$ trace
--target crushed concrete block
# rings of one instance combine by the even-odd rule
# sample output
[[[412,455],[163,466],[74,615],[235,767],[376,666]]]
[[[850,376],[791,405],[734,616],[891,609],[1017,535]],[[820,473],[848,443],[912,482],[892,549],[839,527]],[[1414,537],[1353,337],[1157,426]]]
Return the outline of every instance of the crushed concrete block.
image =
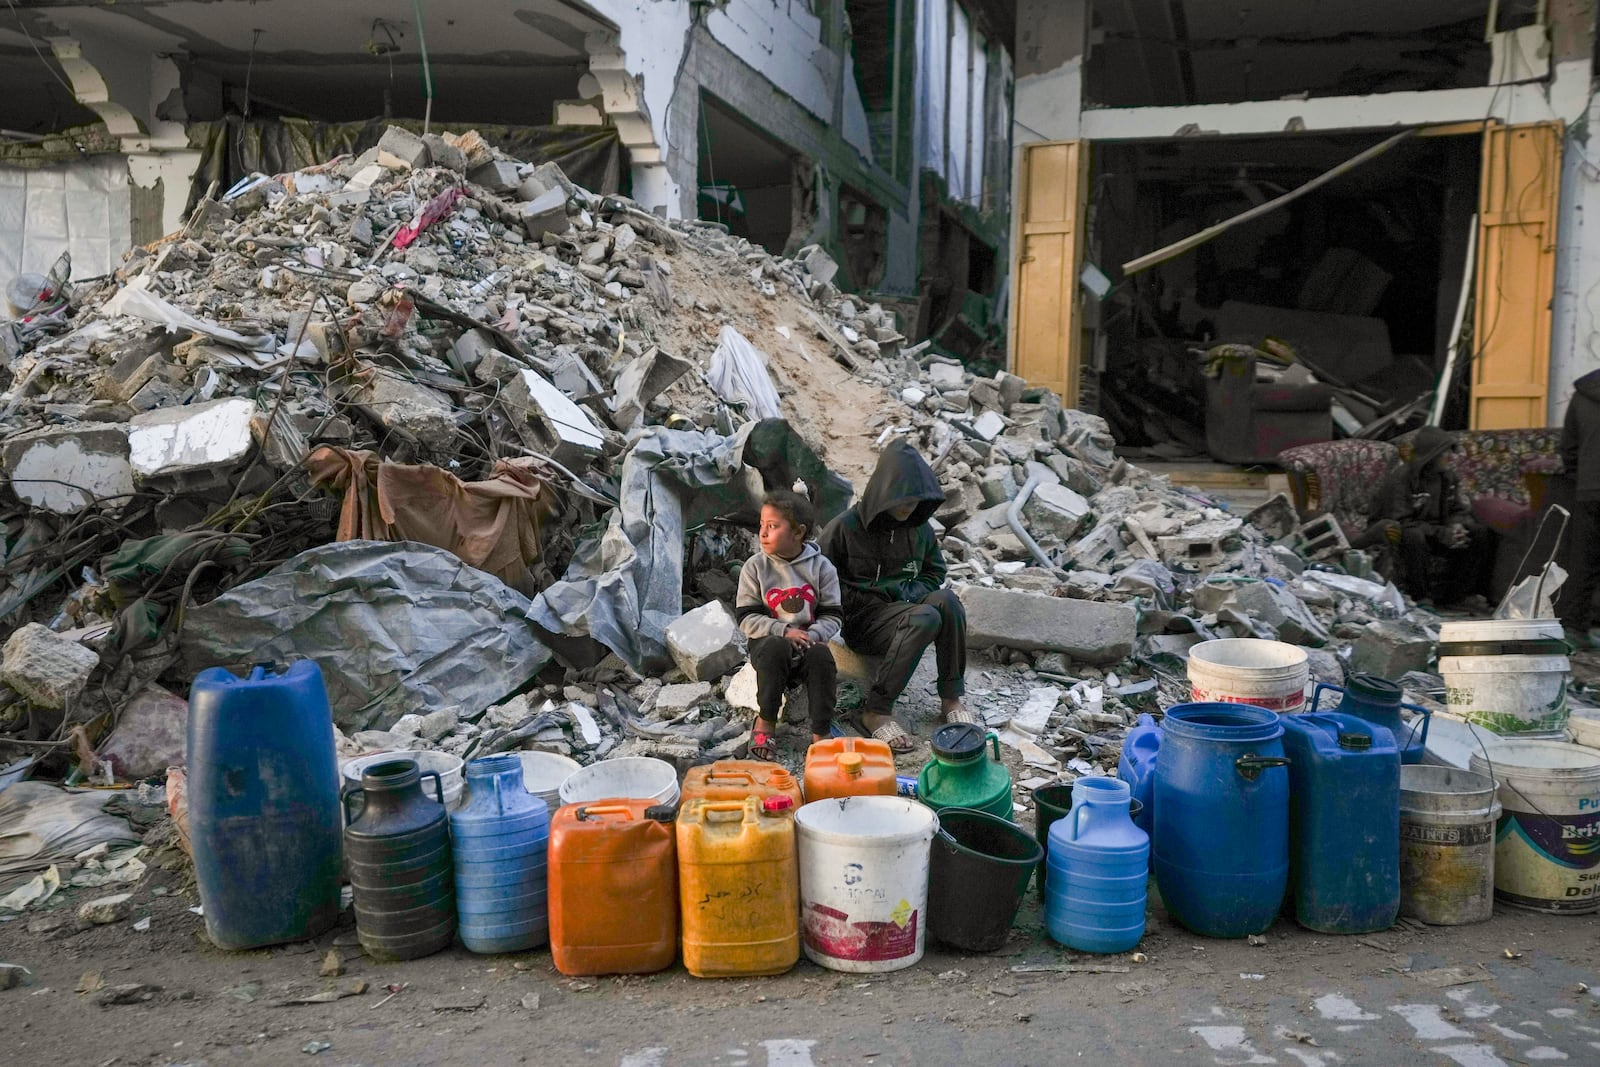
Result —
[[[876,656],[869,656],[849,647],[842,640],[836,639],[829,643],[829,650],[834,658],[838,677],[860,683],[868,683],[874,676],[883,658]]]
[[[1087,464],[1057,452],[1053,452],[1045,457],[1043,461],[1060,479],[1067,487],[1086,496],[1092,496],[1100,491],[1101,483],[1092,473]]]
[[[996,373],[994,380],[999,391],[1003,411],[1009,413],[1012,407],[1021,401],[1023,392],[1026,388],[1026,380],[1019,376],[1001,370]]]
[[[992,442],[1004,432],[1006,425],[1004,417],[993,411],[984,411],[973,423],[973,431],[983,440]]]
[[[134,694],[117,717],[115,728],[100,749],[100,756],[112,765],[114,775],[123,780],[138,780],[164,774],[166,767],[185,763],[188,702],[153,682]]]
[[[675,718],[698,706],[711,697],[712,687],[708,681],[664,685],[657,695],[655,706],[655,717],[659,719]]]
[[[907,386],[901,390],[900,395],[902,402],[911,407],[919,407],[927,397],[927,392],[916,386]]]
[[[528,369],[510,378],[503,387],[501,399],[507,411],[518,417],[519,429],[525,429],[533,447],[575,471],[587,466],[588,460],[603,451],[604,435],[592,416],[536,371]]]
[[[438,135],[432,133],[423,135],[422,140],[429,152],[429,156],[433,165],[453,170],[463,174],[468,168],[467,156],[459,148]]]
[[[626,257],[638,241],[637,232],[628,223],[623,223],[613,230],[611,260],[617,261]]]
[[[1067,487],[1057,484],[1039,484],[1022,508],[1024,522],[1036,537],[1047,535],[1054,536],[1064,542],[1069,541],[1088,518],[1091,508],[1087,499]]]
[[[998,386],[994,381],[987,379],[977,379],[972,382],[969,388],[969,398],[973,404],[981,408],[992,410],[998,412],[1003,408]]]
[[[609,242],[603,239],[588,242],[583,249],[581,255],[581,263],[591,265],[598,265],[604,263],[609,255]]]
[[[373,368],[374,373],[353,392],[352,399],[369,417],[384,428],[431,450],[442,451],[450,449],[456,440],[458,429],[455,406],[443,394],[383,368]]]
[[[392,170],[421,168],[430,165],[429,149],[420,136],[398,126],[389,126],[378,143],[376,161],[378,165]]]
[[[249,454],[254,442],[250,424],[256,405],[246,398],[226,398],[205,403],[142,413],[133,417],[128,424],[129,459],[136,477],[140,479],[163,478],[195,472],[206,472],[231,469],[240,464]]]
[[[528,238],[535,241],[541,240],[546,234],[564,234],[570,227],[570,221],[566,212],[568,198],[565,192],[558,188],[548,191],[533,199],[518,205],[516,213]]]
[[[934,363],[927,368],[926,375],[929,381],[937,388],[956,388],[961,386],[964,380],[964,373],[963,368],[957,365],[942,363]]]
[[[520,374],[528,368],[524,362],[497,349],[492,349],[484,354],[472,372],[473,377],[481,383],[502,382]]]
[[[1352,673],[1370,673],[1389,680],[1397,680],[1408,671],[1426,671],[1434,651],[1435,643],[1426,631],[1403,620],[1379,620],[1367,624],[1355,643],[1351,654],[1350,669]]]
[[[723,698],[730,707],[752,711],[759,710],[757,680],[754,664],[747,662],[729,680]]]
[[[744,641],[733,616],[720,601],[711,601],[674,621],[666,630],[667,648],[680,669],[692,681],[713,681],[736,669],[744,659]]]
[[[631,361],[617,377],[614,387],[614,396],[611,402],[614,420],[619,429],[627,431],[640,424],[648,404],[691,369],[692,362],[654,348]]]
[[[969,648],[987,648],[997,646],[1027,650],[1057,651],[1088,663],[1113,663],[1132,653],[1136,632],[1136,612],[1130,605],[1087,601],[965,584],[957,589],[967,614]]]
[[[838,273],[839,267],[835,260],[820,248],[813,247],[803,255],[802,261],[809,274],[820,283],[825,285],[832,282]]]
[[[1123,551],[1124,543],[1120,529],[1120,520],[1108,519],[1103,521],[1089,533],[1068,546],[1068,555],[1078,568],[1093,571],[1099,569]]]
[[[163,351],[150,351],[146,346],[135,346],[124,352],[100,378],[93,391],[96,398],[126,404],[160,372],[166,361]]]
[[[1007,527],[1007,504],[999,504],[982,509],[961,523],[952,532],[963,541],[971,545],[978,545],[984,542],[993,530]]]
[[[99,655],[92,650],[37,623],[30,623],[12,633],[5,643],[0,661],[0,680],[34,704],[49,709],[63,709],[85,689],[95,668],[99,665]]]
[[[1246,584],[1235,590],[1224,607],[1231,606],[1250,617],[1261,621],[1272,627],[1280,640],[1292,644],[1319,647],[1327,643],[1330,635],[1301,600],[1291,592],[1271,582],[1258,581]]]
[[[459,717],[456,710],[447,708],[423,714],[417,733],[419,737],[436,742],[455,731],[459,723]]]
[[[131,903],[132,893],[122,893],[97,898],[80,905],[76,913],[78,922],[84,925],[105,925],[125,919],[131,913],[132,907]]]
[[[1174,535],[1159,537],[1158,545],[1163,561],[1172,564],[1184,563],[1203,565],[1218,563],[1226,556],[1225,541],[1237,535],[1241,522],[1236,519],[1227,519],[1219,521],[1199,523],[1189,527]]]
[[[23,502],[60,514],[74,514],[99,502],[119,508],[134,491],[133,471],[129,461],[128,429],[124,426],[83,424],[78,426],[46,429],[16,435],[7,439],[0,453],[14,492]]]
[[[985,469],[980,478],[979,487],[985,506],[992,507],[1004,504],[1017,496],[1019,489],[1011,466],[996,464]]]
[[[522,180],[518,172],[517,164],[508,160],[492,159],[469,169],[468,180],[495,193],[511,193],[518,189]]]
[[[549,376],[550,381],[563,393],[576,401],[606,391],[598,379],[583,360],[573,353],[559,353],[553,358]]]
[[[1246,515],[1246,521],[1259,529],[1272,539],[1276,540],[1290,536],[1299,526],[1298,515],[1287,494],[1278,493]]]

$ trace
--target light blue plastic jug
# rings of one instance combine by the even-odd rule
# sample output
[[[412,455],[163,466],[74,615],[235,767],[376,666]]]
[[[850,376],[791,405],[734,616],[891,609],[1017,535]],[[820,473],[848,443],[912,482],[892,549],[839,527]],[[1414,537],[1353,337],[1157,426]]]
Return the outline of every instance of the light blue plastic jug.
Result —
[[[1148,834],[1153,830],[1153,787],[1155,771],[1162,736],[1161,729],[1151,714],[1143,713],[1138,716],[1136,726],[1127,733],[1118,762],[1117,777],[1129,784],[1132,796],[1143,808],[1134,818],[1136,825]]]
[[[1116,953],[1131,950],[1141,941],[1145,928],[1150,837],[1135,825],[1129,814],[1130,790],[1127,783],[1117,778],[1079,778],[1074,784],[1072,810],[1052,825],[1049,835],[1048,876],[1046,883],[1046,928],[1052,939],[1073,949],[1097,953]]]
[[[450,817],[453,846],[460,940],[471,951],[484,954],[520,951],[547,943],[548,937],[547,859],[550,815],[545,801],[528,793],[523,785],[521,759],[513,754],[470,760],[465,766],[466,800]]]

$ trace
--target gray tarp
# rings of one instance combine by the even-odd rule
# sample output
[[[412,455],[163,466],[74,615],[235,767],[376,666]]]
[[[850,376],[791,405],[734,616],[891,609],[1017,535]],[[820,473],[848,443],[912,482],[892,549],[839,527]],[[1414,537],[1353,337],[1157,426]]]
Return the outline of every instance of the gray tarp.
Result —
[[[115,794],[104,790],[73,792],[42,782],[19,782],[0,792],[0,894],[26,879],[27,875],[65,861],[101,843],[134,844],[141,838],[126,819],[102,811]]]
[[[307,658],[318,662],[326,681],[336,723],[347,731],[391,726],[401,715],[454,708],[471,715],[504,698],[544,667],[551,654],[529,622],[533,604],[495,577],[473,568],[445,550],[412,542],[348,541],[311,548],[268,573],[188,613],[180,639],[180,668],[189,675],[218,664],[241,671],[252,663]]]
[[[599,540],[581,544],[563,580],[550,586],[534,602],[533,619],[554,634],[593,636],[636,670],[647,671],[666,662],[665,629],[682,614],[684,531],[715,517],[742,515],[753,519],[764,489],[787,488],[797,476],[809,483],[820,521],[824,522],[850,504],[850,482],[829,471],[784,420],[766,420],[746,425],[733,435],[650,427],[636,440],[622,464],[620,500]]]

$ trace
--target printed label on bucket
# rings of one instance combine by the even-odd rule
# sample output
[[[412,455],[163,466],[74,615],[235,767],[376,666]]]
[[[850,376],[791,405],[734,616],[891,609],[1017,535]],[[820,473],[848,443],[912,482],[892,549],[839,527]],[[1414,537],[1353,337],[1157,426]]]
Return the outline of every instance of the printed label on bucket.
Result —
[[[1198,686],[1192,686],[1191,691],[1194,702],[1242,703],[1281,713],[1301,709],[1305,703],[1303,691],[1297,691],[1289,695],[1277,696],[1264,695],[1247,697],[1204,689]]]
[[[806,904],[802,932],[806,944],[817,952],[834,958],[865,962],[879,962],[901,959],[915,953],[917,944],[918,912],[903,899],[893,912],[893,922],[868,921],[852,922],[846,913],[816,902]]]
[[[1428,846],[1453,847],[1468,847],[1486,845],[1494,837],[1494,827],[1488,822],[1457,826],[1448,825],[1422,824],[1401,819],[1401,839],[1403,843]]]
[[[1525,812],[1506,812],[1497,831],[1497,840],[1504,842],[1510,836],[1519,837],[1543,859],[1575,871],[1584,871],[1600,866],[1600,814],[1551,816]]]

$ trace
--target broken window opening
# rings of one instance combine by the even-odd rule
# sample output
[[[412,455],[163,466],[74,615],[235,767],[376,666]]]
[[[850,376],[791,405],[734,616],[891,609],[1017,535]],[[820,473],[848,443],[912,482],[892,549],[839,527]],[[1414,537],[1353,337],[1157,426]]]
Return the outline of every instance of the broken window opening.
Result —
[[[909,181],[912,152],[915,24],[913,0],[845,0],[847,44],[851,52],[857,88],[865,110],[874,162],[901,182]]]
[[[859,291],[874,289],[881,281],[884,273],[887,242],[888,212],[857,189],[842,187],[839,193],[839,239],[845,255],[845,265],[851,281]]]
[[[702,91],[700,98],[697,217],[726,225],[730,231],[780,256],[786,249],[794,222],[794,172],[798,154],[738,116],[727,104]]]

